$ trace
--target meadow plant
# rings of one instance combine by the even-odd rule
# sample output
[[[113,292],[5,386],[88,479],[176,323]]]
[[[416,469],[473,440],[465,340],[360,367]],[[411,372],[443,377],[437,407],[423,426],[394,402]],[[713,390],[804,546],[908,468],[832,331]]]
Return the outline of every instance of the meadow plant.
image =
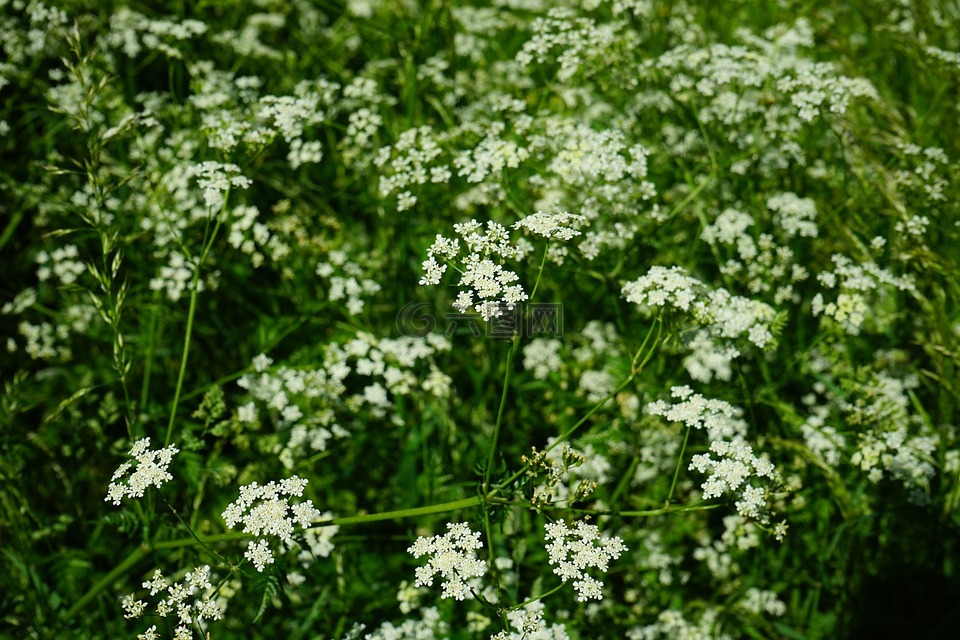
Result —
[[[957,637],[960,537],[960,206],[960,118],[960,9],[946,0],[718,3],[651,0],[374,0],[144,4],[54,0],[0,0],[0,328],[0,637],[361,640]]]

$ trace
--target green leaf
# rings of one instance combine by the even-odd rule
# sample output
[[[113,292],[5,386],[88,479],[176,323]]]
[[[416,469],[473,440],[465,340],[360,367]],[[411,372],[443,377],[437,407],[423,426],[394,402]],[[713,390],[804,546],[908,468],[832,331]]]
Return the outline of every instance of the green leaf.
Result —
[[[273,571],[266,573],[260,573],[255,577],[254,584],[254,589],[259,595],[260,604],[256,615],[252,622],[254,625],[261,619],[273,597],[277,595],[280,589],[277,575]]]

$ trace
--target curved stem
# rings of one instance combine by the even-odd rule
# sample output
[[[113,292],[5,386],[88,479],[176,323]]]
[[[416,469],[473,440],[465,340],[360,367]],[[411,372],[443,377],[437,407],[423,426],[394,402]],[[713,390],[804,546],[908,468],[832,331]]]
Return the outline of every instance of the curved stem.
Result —
[[[643,342],[631,361],[631,372],[621,383],[618,387],[599,401],[569,429],[551,443],[544,451],[547,452],[569,439],[588,419],[608,402],[633,382],[637,374],[639,374],[655,353],[662,334],[662,314],[659,314],[648,331]],[[527,466],[525,465],[504,481],[500,486],[510,485],[526,472]],[[487,499],[491,498],[496,493],[497,489],[492,492],[488,492],[486,486],[484,493]],[[656,328],[656,335],[648,350],[647,346],[653,336],[654,330]],[[641,362],[637,363],[646,348],[646,353]]]
[[[185,376],[191,342],[193,325],[196,309],[199,279],[199,264],[195,270],[193,283],[191,290],[181,361],[173,398],[164,443],[164,447],[169,445],[177,413],[178,406]]]

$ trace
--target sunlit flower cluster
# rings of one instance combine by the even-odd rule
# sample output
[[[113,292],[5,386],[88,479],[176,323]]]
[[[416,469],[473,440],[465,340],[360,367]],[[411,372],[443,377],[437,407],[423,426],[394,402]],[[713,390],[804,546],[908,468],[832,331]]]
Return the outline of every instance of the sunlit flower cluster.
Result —
[[[310,499],[293,504],[289,503],[292,497],[300,497],[308,481],[297,476],[292,476],[277,483],[272,481],[265,485],[259,485],[255,482],[241,487],[239,498],[228,506],[222,514],[226,526],[231,529],[243,525],[242,531],[258,538],[249,542],[245,555],[261,573],[266,565],[274,562],[273,552],[265,536],[278,538],[285,547],[293,547],[296,543],[293,536],[297,527],[305,530],[311,527],[313,522],[320,519],[321,515]]]
[[[427,564],[417,568],[415,586],[432,586],[435,576],[441,577],[442,597],[463,600],[470,595],[476,583],[475,579],[482,577],[488,571],[486,562],[476,557],[477,551],[483,547],[479,533],[471,531],[466,523],[447,523],[448,533],[427,537],[420,537],[406,550],[416,558],[429,556]]]
[[[572,580],[578,601],[601,600],[603,583],[587,573],[586,569],[594,569],[602,574],[608,571],[610,562],[619,558],[628,549],[620,537],[602,536],[597,526],[580,521],[572,529],[561,521],[546,524],[547,550],[550,564],[554,566],[553,572],[565,582]]]
[[[174,477],[167,471],[174,455],[180,451],[173,444],[157,450],[150,450],[150,438],[146,437],[136,441],[129,451],[128,456],[134,459],[136,463],[128,462],[122,463],[113,474],[105,501],[109,501],[116,505],[120,505],[123,498],[138,498],[143,497],[145,491],[150,485],[159,488]]]

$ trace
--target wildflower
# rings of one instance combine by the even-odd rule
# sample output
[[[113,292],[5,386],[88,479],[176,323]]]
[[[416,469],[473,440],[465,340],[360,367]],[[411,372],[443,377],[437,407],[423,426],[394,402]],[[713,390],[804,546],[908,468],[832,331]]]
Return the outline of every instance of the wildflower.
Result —
[[[207,620],[220,620],[223,616],[223,603],[209,599],[214,595],[210,575],[210,566],[203,565],[187,572],[181,581],[170,583],[157,568],[151,579],[143,582],[142,587],[150,590],[150,596],[155,596],[159,593],[163,594],[156,604],[156,614],[165,617],[175,612],[178,619],[178,625],[174,632],[174,638],[194,638],[190,628],[194,625],[201,625]],[[141,600],[136,600],[134,594],[123,596],[121,603],[127,618],[143,616],[147,609],[147,603]],[[157,640],[156,625],[137,637],[147,640]]]
[[[292,496],[301,497],[308,480],[293,476],[283,480],[278,484],[272,481],[262,486],[255,482],[241,487],[239,499],[227,507],[222,514],[228,528],[232,529],[242,523],[244,532],[261,538],[250,542],[245,555],[261,573],[267,564],[273,563],[274,558],[268,542],[260,536],[271,536],[279,538],[284,546],[291,547],[296,544],[292,537],[297,525],[306,531],[314,520],[320,519],[321,514],[310,500],[291,505],[289,501]]]
[[[748,481],[751,477],[774,479],[774,465],[766,459],[755,456],[750,446],[743,442],[714,441],[710,446],[710,453],[696,455],[692,457],[689,469],[710,474],[702,486],[704,499],[718,498],[726,494],[734,494],[740,498],[735,504],[738,513],[745,518],[766,520],[766,492],[763,488],[751,485]],[[717,456],[712,458],[711,453]]]
[[[448,533],[429,537],[420,537],[407,551],[417,558],[427,555],[431,556],[427,564],[416,570],[415,586],[432,586],[434,577],[441,575],[442,598],[452,597],[461,602],[472,591],[466,580],[483,576],[487,569],[486,561],[476,559],[476,553],[483,545],[479,533],[472,532],[466,523],[447,523]]]
[[[556,565],[553,571],[565,582],[572,580],[574,588],[578,593],[578,601],[584,602],[590,599],[602,600],[602,582],[584,572],[588,568],[594,568],[602,572],[608,571],[609,561],[617,559],[627,548],[620,537],[602,537],[597,526],[578,521],[574,529],[569,529],[563,521],[546,524],[547,551],[550,565]]]
[[[539,211],[534,214],[527,216],[513,225],[514,229],[522,229],[549,239],[555,237],[564,240],[569,240],[581,234],[577,229],[585,220],[583,216],[571,214],[566,212],[552,213],[547,213]]]
[[[154,451],[149,450],[150,438],[146,437],[135,443],[127,454],[138,462],[135,468],[131,462],[123,462],[113,474],[105,501],[112,501],[115,506],[119,506],[123,497],[138,498],[143,497],[145,489],[152,485],[158,488],[174,477],[166,471],[172,459],[179,450],[173,445]],[[135,469],[124,485],[121,481],[131,469]]]

